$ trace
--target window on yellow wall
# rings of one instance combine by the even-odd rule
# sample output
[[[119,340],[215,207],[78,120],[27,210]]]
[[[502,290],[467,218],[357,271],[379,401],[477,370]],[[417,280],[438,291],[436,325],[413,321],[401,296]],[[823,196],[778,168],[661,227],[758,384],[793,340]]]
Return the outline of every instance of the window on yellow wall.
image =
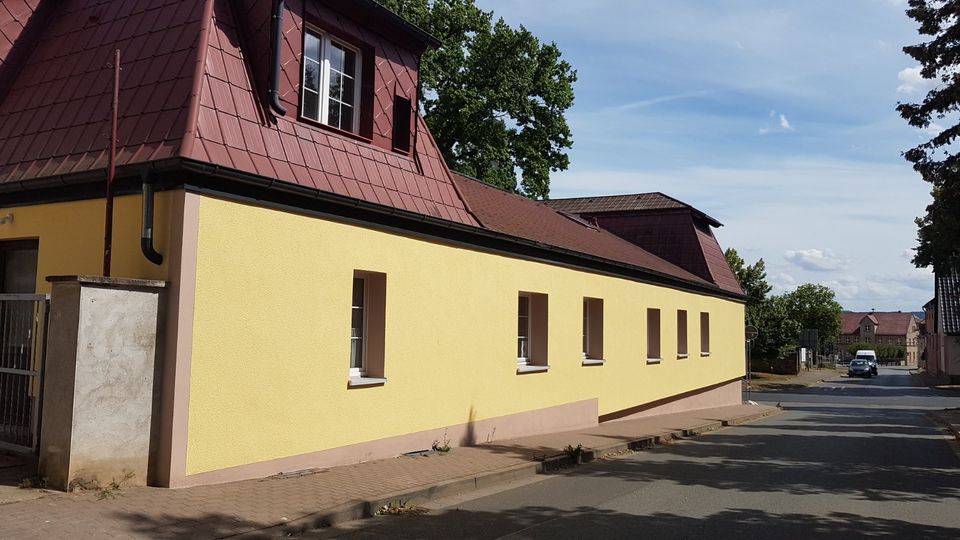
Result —
[[[709,313],[705,312],[700,312],[700,332],[701,352],[701,356],[709,356],[710,352],[710,320]]]
[[[596,298],[583,298],[582,358],[585,360],[603,360],[603,332],[604,328],[603,319],[603,300]]]
[[[678,357],[682,358],[686,358],[688,355],[687,319],[687,310],[677,310],[677,349]]]
[[[661,337],[660,310],[656,308],[647,308],[647,358],[648,362],[660,362],[661,358]]]
[[[385,332],[386,276],[382,273],[363,271],[354,271],[352,283],[350,329],[349,370],[350,387],[368,386],[386,383],[384,372]]]
[[[524,373],[540,371],[546,371],[548,366],[547,357],[548,348],[547,337],[547,316],[548,312],[547,295],[543,294],[527,292],[519,292],[517,306],[517,373]]]

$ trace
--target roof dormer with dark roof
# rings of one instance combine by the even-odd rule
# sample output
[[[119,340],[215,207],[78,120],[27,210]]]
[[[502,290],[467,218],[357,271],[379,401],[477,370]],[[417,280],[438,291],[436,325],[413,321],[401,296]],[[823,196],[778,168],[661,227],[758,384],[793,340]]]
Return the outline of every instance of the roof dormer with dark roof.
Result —
[[[545,202],[557,210],[577,215],[595,223],[600,227],[728,291],[742,293],[741,287],[729,266],[711,228],[722,226],[720,222],[686,203],[658,192],[627,195],[600,196],[550,200]]]

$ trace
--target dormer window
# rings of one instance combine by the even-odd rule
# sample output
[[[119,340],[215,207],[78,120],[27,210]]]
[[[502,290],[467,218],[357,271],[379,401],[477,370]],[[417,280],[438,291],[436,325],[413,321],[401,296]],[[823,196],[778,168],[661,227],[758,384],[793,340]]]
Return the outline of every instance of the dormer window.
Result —
[[[304,44],[301,116],[345,131],[358,132],[361,55],[358,50],[323,33],[309,29],[305,34]]]

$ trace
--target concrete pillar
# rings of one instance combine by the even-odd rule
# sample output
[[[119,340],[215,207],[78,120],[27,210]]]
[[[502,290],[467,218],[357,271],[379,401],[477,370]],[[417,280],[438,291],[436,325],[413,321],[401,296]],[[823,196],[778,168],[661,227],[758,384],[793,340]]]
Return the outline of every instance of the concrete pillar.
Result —
[[[77,486],[89,487],[104,486],[115,480],[124,480],[124,485],[145,485],[147,478],[151,447],[151,433],[156,400],[155,387],[159,311],[165,282],[89,276],[53,276],[46,278],[52,285],[47,343],[39,464],[40,474],[53,489],[70,490]]]

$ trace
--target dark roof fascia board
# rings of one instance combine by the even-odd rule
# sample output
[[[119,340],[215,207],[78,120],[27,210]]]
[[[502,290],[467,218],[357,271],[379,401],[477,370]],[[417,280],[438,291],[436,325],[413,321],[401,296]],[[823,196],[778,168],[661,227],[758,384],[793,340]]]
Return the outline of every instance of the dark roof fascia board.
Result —
[[[416,38],[428,47],[438,48],[443,45],[440,40],[425,30],[407,20],[388,8],[373,0],[354,0],[353,3],[355,7],[383,22],[386,25],[392,27]]]
[[[194,192],[335,220],[409,236],[438,240],[470,248],[478,248],[518,258],[593,272],[744,303],[746,297],[706,284],[700,284],[644,268],[493,231],[387,206],[380,205],[237,170],[186,158],[172,158],[151,164],[118,168],[118,195],[140,193],[139,175],[148,167],[153,171],[157,191],[183,187]],[[80,179],[67,176],[16,183],[22,188],[42,188],[14,193],[7,185],[0,185],[0,206],[7,207],[103,197],[105,177],[103,171],[93,171]]]

